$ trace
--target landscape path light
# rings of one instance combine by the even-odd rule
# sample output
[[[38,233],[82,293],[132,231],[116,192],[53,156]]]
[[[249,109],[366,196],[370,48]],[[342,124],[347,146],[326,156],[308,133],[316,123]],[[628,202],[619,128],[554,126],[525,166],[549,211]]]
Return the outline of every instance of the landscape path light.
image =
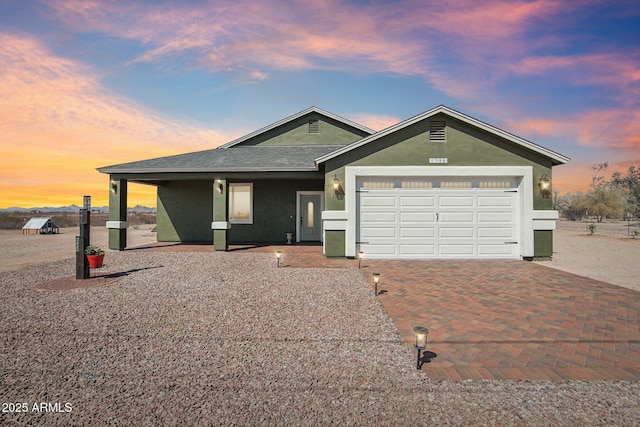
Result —
[[[373,280],[375,287],[375,294],[378,295],[378,285],[380,282],[380,273],[376,272],[374,272],[373,275]]]
[[[276,251],[275,255],[277,260],[277,268],[281,267],[280,266],[280,261],[282,254],[280,251]]]
[[[416,366],[418,370],[421,370],[422,366],[425,361],[421,357],[421,352],[426,349],[427,337],[428,333],[429,333],[428,329],[422,326],[417,326],[413,328],[415,336],[415,342],[414,346],[417,350],[417,362]]]
[[[364,257],[364,253],[363,251],[359,251],[358,254],[358,264],[359,270],[361,267],[361,262]]]

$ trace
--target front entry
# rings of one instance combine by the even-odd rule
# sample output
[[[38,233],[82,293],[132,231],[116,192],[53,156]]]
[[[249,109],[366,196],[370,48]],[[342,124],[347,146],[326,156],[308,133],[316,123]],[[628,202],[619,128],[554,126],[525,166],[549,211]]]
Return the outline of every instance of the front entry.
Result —
[[[299,193],[298,202],[298,241],[320,241],[322,236],[322,223],[321,219],[322,205],[322,193],[311,194]]]

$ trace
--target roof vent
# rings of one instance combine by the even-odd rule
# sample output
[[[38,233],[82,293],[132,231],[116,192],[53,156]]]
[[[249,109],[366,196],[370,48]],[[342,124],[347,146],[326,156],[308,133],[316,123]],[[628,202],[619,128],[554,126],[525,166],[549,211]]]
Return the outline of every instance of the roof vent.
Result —
[[[445,129],[446,129],[445,121],[430,121],[430,141],[438,141],[442,142],[446,141]]]
[[[319,132],[319,120],[317,119],[311,119],[313,120],[309,120],[309,133],[312,134],[318,134]]]

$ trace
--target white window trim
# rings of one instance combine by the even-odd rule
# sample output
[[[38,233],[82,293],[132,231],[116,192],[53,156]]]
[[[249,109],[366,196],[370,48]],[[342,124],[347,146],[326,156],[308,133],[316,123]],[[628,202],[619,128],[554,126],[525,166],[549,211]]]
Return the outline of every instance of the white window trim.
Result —
[[[253,196],[253,183],[228,183],[229,199],[229,211],[228,215],[230,224],[253,224],[254,215]],[[233,205],[232,196],[233,192],[231,189],[237,186],[249,186],[250,190],[249,193],[250,197],[249,218],[248,220],[240,220],[232,219],[231,217],[233,213]]]

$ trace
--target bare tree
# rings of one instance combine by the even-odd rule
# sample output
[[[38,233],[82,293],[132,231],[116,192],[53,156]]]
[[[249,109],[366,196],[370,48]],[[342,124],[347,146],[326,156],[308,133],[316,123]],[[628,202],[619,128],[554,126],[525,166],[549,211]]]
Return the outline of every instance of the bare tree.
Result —
[[[591,186],[594,191],[599,187],[607,183],[604,176],[599,173],[607,169],[609,165],[607,161],[603,163],[596,163],[591,166],[591,170],[592,182]]]

